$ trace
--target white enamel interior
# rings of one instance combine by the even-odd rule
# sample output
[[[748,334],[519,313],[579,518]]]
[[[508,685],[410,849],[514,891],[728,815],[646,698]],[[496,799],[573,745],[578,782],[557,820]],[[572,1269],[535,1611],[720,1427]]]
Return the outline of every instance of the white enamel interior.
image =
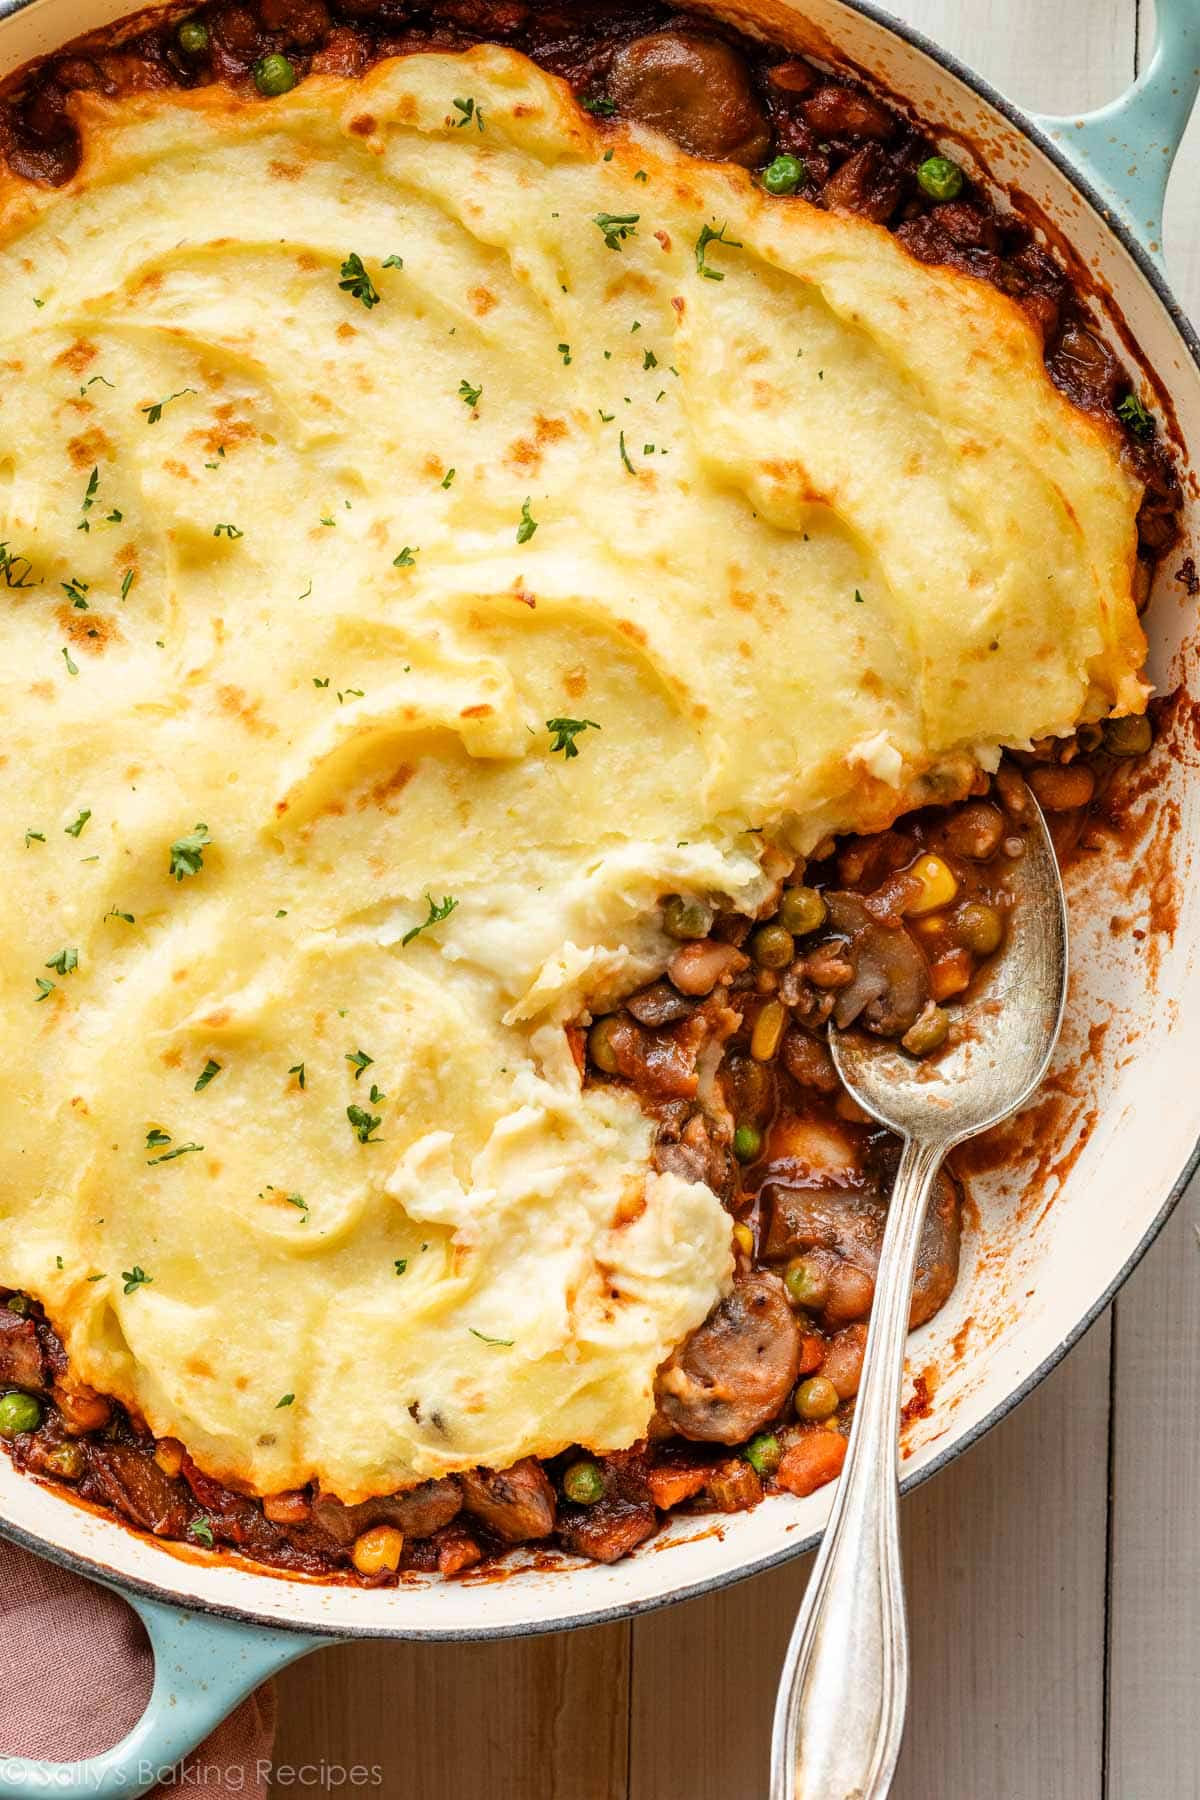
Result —
[[[1003,1176],[973,1183],[981,1223],[969,1236],[959,1286],[943,1313],[911,1341],[909,1369],[940,1372],[932,1412],[905,1431],[906,1473],[918,1478],[990,1423],[1072,1340],[1145,1243],[1200,1139],[1200,968],[1200,892],[1189,878],[1200,825],[1200,785],[1190,779],[1196,748],[1176,760],[1158,752],[1161,781],[1149,807],[1149,832],[1131,860],[1100,853],[1071,878],[1073,978],[1067,1030],[1055,1067],[1059,1117],[1038,1116],[1033,1145]],[[0,1527],[50,1551],[169,1598],[317,1631],[436,1637],[542,1631],[648,1607],[735,1579],[811,1543],[828,1510],[828,1491],[802,1501],[779,1497],[744,1515],[680,1521],[639,1554],[613,1567],[519,1568],[501,1579],[429,1581],[373,1592],[278,1578],[155,1545],[17,1475],[0,1455]],[[741,0],[720,11],[817,54],[834,46],[915,108],[980,147],[992,176],[1029,194],[1117,301],[1148,362],[1173,399],[1184,443],[1200,442],[1200,376],[1180,332],[1138,265],[1058,168],[1001,113],[919,48],[837,0]],[[1197,609],[1168,574],[1196,544],[1197,502],[1191,498],[1187,542],[1169,559],[1148,617],[1154,678],[1161,690],[1189,680],[1199,694]],[[129,0],[35,0],[0,27],[0,75],[89,28],[125,15]],[[1172,870],[1181,914],[1174,938],[1109,931],[1114,914],[1144,929],[1152,876],[1166,880]],[[1072,1165],[1053,1168],[1085,1126],[1091,1127]],[[1103,1035],[1103,1055],[1085,1058],[1090,1031]]]

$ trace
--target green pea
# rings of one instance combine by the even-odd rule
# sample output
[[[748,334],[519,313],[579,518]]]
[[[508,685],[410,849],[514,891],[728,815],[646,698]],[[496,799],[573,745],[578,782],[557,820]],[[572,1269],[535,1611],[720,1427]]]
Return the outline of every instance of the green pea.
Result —
[[[200,57],[208,51],[210,42],[209,31],[204,22],[197,17],[183,21],[178,27],[177,40],[180,48],[188,57]]]
[[[955,931],[962,944],[975,955],[986,956],[993,954],[999,947],[1004,935],[1004,920],[999,908],[980,902],[973,902],[963,905],[954,916]]]
[[[778,913],[779,923],[795,936],[802,936],[818,929],[824,924],[827,916],[827,906],[822,896],[816,889],[805,886],[797,886],[786,890],[782,897]]]
[[[683,940],[701,939],[707,936],[712,927],[714,916],[713,909],[703,901],[693,897],[671,896],[665,902],[663,908],[663,928],[667,935]]]
[[[936,201],[948,201],[957,198],[963,189],[964,179],[961,168],[952,160],[942,156],[933,156],[920,165],[917,176],[919,185],[926,194]]]
[[[790,1298],[796,1305],[818,1311],[824,1306],[828,1291],[828,1277],[825,1271],[804,1257],[797,1257],[790,1261],[785,1271],[784,1280]]]
[[[0,1437],[11,1438],[19,1433],[35,1431],[41,1423],[42,1413],[38,1401],[31,1396],[20,1392],[9,1392],[0,1399]]]
[[[761,1477],[773,1475],[778,1468],[782,1455],[782,1447],[777,1437],[770,1433],[760,1433],[750,1440],[743,1453],[745,1458]]]
[[[254,67],[253,74],[258,91],[266,97],[277,97],[291,90],[296,84],[296,71],[290,60],[279,52],[264,56]]]
[[[949,1028],[949,1017],[943,1009],[930,1002],[909,1030],[901,1039],[902,1047],[914,1056],[924,1056],[939,1048],[946,1040]]]
[[[770,923],[759,927],[752,936],[750,946],[754,961],[763,969],[780,970],[787,967],[794,955],[794,944],[792,935],[782,924]]]
[[[784,195],[793,193],[807,178],[807,169],[803,161],[789,154],[780,154],[763,171],[762,180],[764,188],[773,195]]]
[[[603,1472],[597,1463],[589,1459],[582,1459],[568,1466],[562,1477],[562,1487],[567,1498],[577,1504],[592,1505],[599,1501],[605,1493],[605,1480]]]
[[[616,1074],[618,1070],[618,1060],[611,1040],[613,1031],[618,1022],[616,1015],[610,1014],[595,1021],[589,1030],[587,1042],[588,1056],[597,1069],[606,1074]]]
[[[807,1420],[816,1421],[828,1418],[838,1409],[839,1397],[836,1389],[831,1381],[821,1376],[814,1376],[800,1383],[795,1394],[794,1404],[797,1415]]]
[[[762,1133],[753,1124],[739,1124],[733,1135],[732,1146],[734,1155],[739,1162],[748,1164],[756,1160],[761,1153],[762,1145]]]
[[[44,1458],[44,1468],[61,1479],[72,1481],[78,1480],[84,1472],[84,1455],[81,1447],[76,1441],[68,1439],[49,1452]]]
[[[1104,719],[1102,728],[1104,749],[1111,755],[1118,757],[1130,757],[1142,755],[1151,747],[1153,736],[1150,720],[1144,715],[1130,715],[1125,717]]]

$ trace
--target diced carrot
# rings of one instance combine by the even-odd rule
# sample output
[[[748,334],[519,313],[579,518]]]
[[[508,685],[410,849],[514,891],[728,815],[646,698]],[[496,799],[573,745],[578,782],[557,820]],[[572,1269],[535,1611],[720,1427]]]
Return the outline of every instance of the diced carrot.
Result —
[[[452,1575],[479,1562],[482,1554],[479,1546],[465,1531],[447,1537],[438,1545],[437,1560],[438,1571],[443,1575]]]
[[[799,1373],[806,1376],[816,1372],[821,1366],[824,1360],[827,1348],[826,1340],[816,1334],[804,1334],[801,1340]]]
[[[683,1468],[666,1464],[649,1469],[645,1477],[650,1496],[656,1506],[666,1510],[693,1496],[703,1488],[711,1472],[707,1467]]]
[[[793,1494],[803,1497],[836,1478],[842,1469],[847,1449],[847,1440],[838,1432],[820,1429],[804,1433],[794,1439],[783,1454],[776,1476],[778,1484]]]

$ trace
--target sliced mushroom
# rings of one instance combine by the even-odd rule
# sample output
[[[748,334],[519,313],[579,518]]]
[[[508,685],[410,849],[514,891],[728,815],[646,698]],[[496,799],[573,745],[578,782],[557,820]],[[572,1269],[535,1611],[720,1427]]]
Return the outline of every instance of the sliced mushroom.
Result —
[[[731,161],[750,167],[765,160],[771,143],[769,124],[752,89],[748,69],[741,55],[724,41],[689,31],[659,31],[636,39],[618,49],[610,67],[608,91],[623,113],[666,134],[690,153],[713,160]]]
[[[849,938],[855,963],[855,980],[838,993],[833,1016],[839,1029],[856,1022],[872,1033],[884,1036],[900,1036],[911,1027],[930,996],[929,967],[921,950],[904,927],[889,927],[872,918],[859,895],[836,890],[826,895],[830,923],[836,931]]]
[[[705,1322],[674,1352],[659,1372],[657,1387],[658,1407],[676,1432],[691,1439],[732,1444],[743,1441],[778,1413],[799,1373],[800,1331],[780,1279],[760,1271],[736,1283],[731,1294],[717,1304]]]

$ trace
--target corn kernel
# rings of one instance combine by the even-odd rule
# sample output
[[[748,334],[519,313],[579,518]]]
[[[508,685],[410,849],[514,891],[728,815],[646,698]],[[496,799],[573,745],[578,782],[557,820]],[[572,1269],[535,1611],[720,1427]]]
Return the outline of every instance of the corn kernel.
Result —
[[[958,881],[943,859],[931,854],[921,856],[908,872],[921,884],[921,891],[902,908],[906,916],[918,917],[940,909],[952,903],[958,893]]]
[[[787,1021],[787,1013],[781,1002],[772,1000],[762,1007],[754,1024],[751,1041],[751,1055],[754,1060],[769,1061],[777,1052]]]
[[[397,1570],[404,1545],[404,1536],[400,1530],[387,1526],[376,1526],[363,1533],[355,1542],[352,1553],[352,1560],[355,1568],[360,1574],[370,1575]]]
[[[738,1222],[733,1228],[733,1237],[738,1247],[746,1257],[750,1257],[753,1252],[753,1235],[751,1230],[746,1224]]]
[[[183,1446],[172,1438],[164,1438],[156,1444],[153,1460],[164,1474],[173,1479],[181,1474],[183,1459]]]

